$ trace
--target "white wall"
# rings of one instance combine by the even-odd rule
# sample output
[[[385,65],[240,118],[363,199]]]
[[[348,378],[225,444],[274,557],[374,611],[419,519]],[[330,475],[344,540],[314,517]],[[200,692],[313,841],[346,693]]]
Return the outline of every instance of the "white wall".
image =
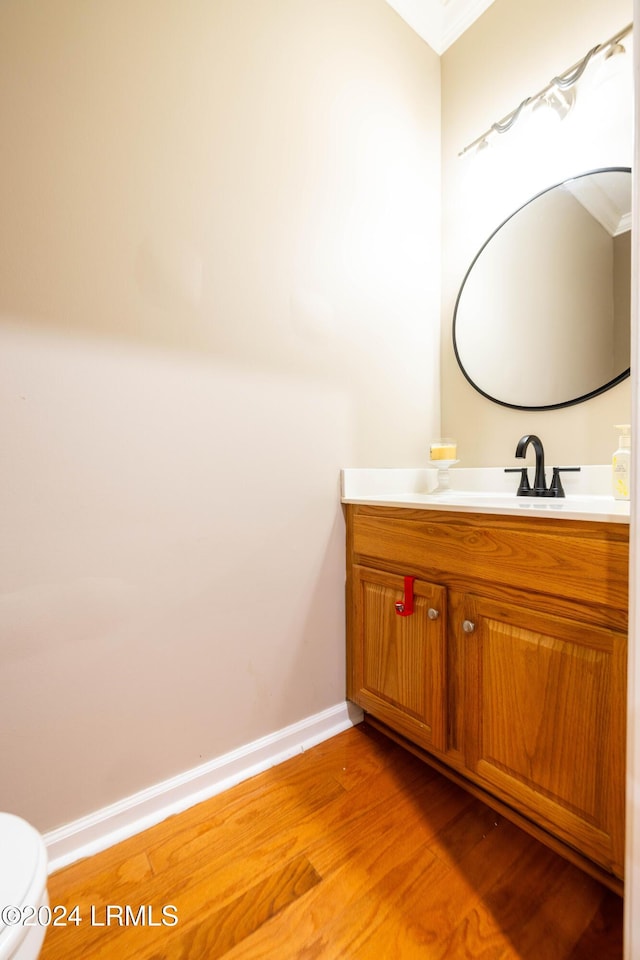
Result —
[[[632,0],[570,0],[560,5],[550,0],[497,0],[442,57],[443,177],[442,432],[457,439],[462,466],[510,465],[518,438],[529,431],[542,436],[549,463],[608,463],[617,438],[612,425],[630,421],[630,386],[628,380],[597,398],[561,411],[527,412],[504,408],[484,398],[467,383],[455,360],[450,336],[456,295],[470,262],[489,235],[511,213],[539,191],[570,176],[603,166],[632,166],[632,70],[618,83],[615,96],[608,96],[606,85],[589,91],[581,84],[574,109],[551,135],[534,135],[532,127],[517,126],[498,140],[495,150],[485,151],[480,164],[471,157],[459,158],[457,153],[529,96],[542,89],[555,75],[582,59],[588,50],[612,36],[633,20]]]
[[[3,691],[0,700],[0,804],[46,831],[343,700],[344,696],[344,535],[337,483],[341,465],[419,465],[438,430],[440,67],[437,57],[382,0],[124,0],[92,5],[73,0],[5,0],[0,6],[0,449],[0,650]]]

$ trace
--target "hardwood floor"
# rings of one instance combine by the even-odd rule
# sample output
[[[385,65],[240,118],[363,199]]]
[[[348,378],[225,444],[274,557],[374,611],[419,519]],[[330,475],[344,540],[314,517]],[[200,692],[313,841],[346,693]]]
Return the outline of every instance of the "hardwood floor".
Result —
[[[50,903],[76,911],[82,923],[48,929],[41,960],[212,960],[221,956],[228,960],[389,960],[481,958],[485,960],[611,960],[622,957],[622,900],[376,731],[363,724],[90,859],[75,864],[49,878]]]

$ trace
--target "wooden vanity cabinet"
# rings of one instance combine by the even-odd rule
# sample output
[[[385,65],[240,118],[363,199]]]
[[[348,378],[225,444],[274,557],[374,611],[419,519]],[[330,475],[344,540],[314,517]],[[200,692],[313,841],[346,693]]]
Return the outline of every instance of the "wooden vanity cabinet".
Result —
[[[348,562],[348,694],[385,730],[542,839],[619,890],[624,857],[624,773],[626,698],[628,526],[617,524],[347,505]],[[405,576],[414,576],[415,607],[412,616],[399,617],[394,606],[404,598]]]

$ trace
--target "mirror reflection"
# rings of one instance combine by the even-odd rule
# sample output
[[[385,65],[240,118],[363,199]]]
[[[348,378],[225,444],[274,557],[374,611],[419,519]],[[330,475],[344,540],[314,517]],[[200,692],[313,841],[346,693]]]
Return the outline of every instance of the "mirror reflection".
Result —
[[[630,351],[631,229],[631,173],[629,168],[610,168],[583,174],[543,191],[509,217],[487,240],[471,264],[456,300],[453,329],[454,349],[464,375],[480,393],[499,404],[524,409],[550,409],[577,403],[610,388],[629,375]]]

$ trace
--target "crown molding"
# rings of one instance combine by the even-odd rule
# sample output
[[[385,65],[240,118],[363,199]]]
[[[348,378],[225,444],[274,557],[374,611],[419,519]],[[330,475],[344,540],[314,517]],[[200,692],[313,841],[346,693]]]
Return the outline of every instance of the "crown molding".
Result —
[[[607,232],[612,238],[631,230],[631,213],[627,208],[629,202],[625,203],[619,191],[605,189],[600,182],[591,177],[584,177],[566,182],[565,187],[591,215]]]
[[[480,17],[494,0],[385,0],[416,33],[420,36],[440,55]]]

